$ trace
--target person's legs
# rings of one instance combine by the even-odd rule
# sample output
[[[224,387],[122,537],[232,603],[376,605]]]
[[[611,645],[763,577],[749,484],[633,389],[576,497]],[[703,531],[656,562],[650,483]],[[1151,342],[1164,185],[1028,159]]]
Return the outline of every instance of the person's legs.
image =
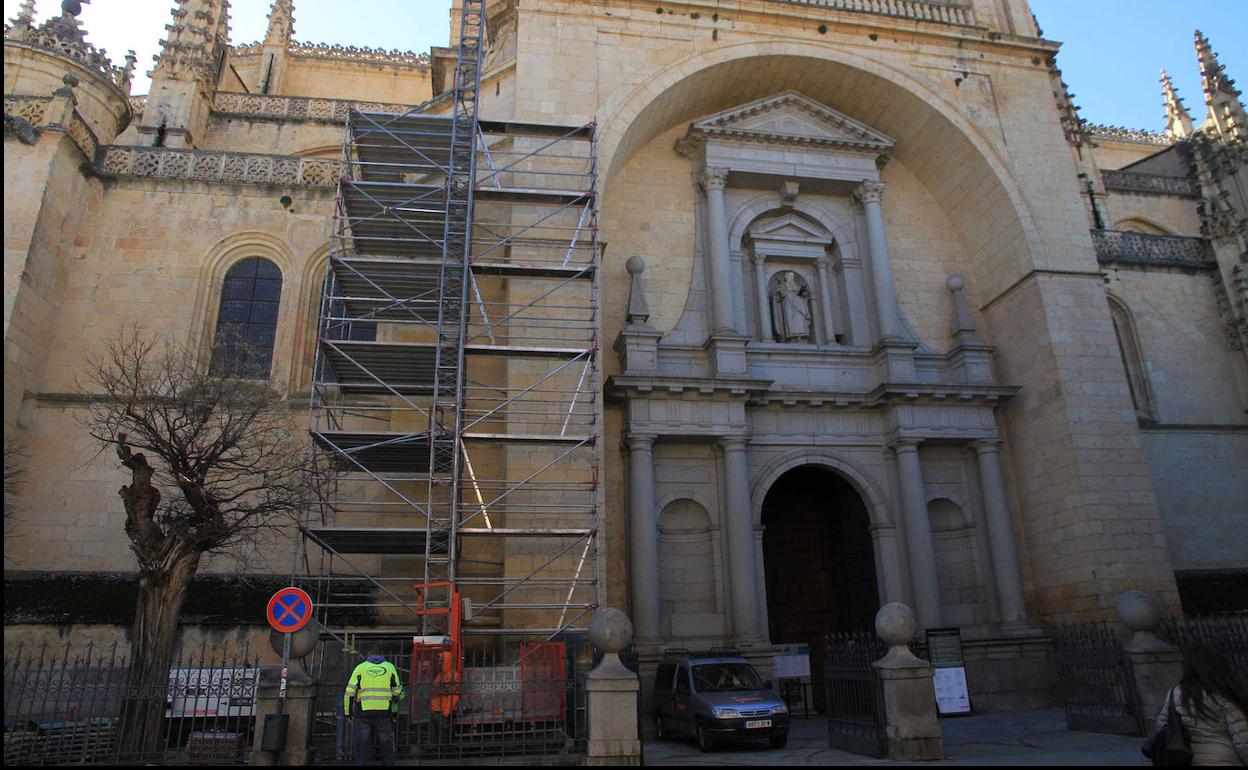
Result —
[[[381,748],[383,766],[393,766],[395,762],[394,727],[394,723],[391,717],[387,715],[376,719],[375,731]]]
[[[355,718],[355,743],[354,747],[355,765],[360,766],[366,766],[371,751],[372,733],[372,720],[362,715]]]

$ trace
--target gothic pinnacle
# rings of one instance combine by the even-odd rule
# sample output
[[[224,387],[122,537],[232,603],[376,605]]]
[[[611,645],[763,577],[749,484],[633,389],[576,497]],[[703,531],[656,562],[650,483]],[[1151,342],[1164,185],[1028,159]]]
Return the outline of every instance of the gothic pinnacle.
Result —
[[[268,25],[264,41],[268,45],[285,45],[292,39],[294,30],[293,7],[293,0],[273,0],[268,18]]]
[[[1209,114],[1209,125],[1213,127],[1222,135],[1227,137],[1242,136],[1248,128],[1248,119],[1233,80],[1227,76],[1209,42],[1199,29],[1195,31],[1195,44],[1202,77],[1202,82]]]
[[[1170,78],[1163,67],[1161,73],[1161,83],[1163,87],[1163,99],[1166,112],[1165,117],[1166,123],[1165,134],[1176,139],[1184,138],[1193,132],[1193,122]]]

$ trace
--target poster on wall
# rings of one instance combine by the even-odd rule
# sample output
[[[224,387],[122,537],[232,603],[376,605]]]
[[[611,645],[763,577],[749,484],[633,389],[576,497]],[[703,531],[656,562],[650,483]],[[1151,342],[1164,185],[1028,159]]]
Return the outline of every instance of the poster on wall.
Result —
[[[933,669],[933,682],[938,711],[941,716],[966,715],[972,713],[959,629],[954,628],[927,629],[926,636],[928,656]]]

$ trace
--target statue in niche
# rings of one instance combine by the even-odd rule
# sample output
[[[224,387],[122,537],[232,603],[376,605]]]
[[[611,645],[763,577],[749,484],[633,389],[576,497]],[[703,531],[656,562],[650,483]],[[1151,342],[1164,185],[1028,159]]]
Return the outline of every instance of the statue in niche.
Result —
[[[771,296],[773,337],[775,341],[788,343],[811,342],[812,318],[810,293],[806,284],[798,274],[792,271],[783,271],[776,274],[771,281]]]

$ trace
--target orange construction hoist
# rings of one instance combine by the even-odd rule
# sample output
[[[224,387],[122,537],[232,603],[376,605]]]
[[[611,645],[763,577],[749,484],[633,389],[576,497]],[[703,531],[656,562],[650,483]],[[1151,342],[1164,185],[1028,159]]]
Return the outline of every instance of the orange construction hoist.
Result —
[[[446,634],[414,636],[411,663],[411,683],[416,694],[427,693],[430,700],[428,708],[414,703],[411,712],[411,721],[416,722],[425,721],[434,710],[448,717],[458,708],[463,671],[462,622],[463,608],[459,592],[452,583],[446,582],[416,584],[417,599],[415,615],[422,617],[446,616]],[[428,607],[426,601],[426,592],[447,591],[449,598],[446,607]]]

